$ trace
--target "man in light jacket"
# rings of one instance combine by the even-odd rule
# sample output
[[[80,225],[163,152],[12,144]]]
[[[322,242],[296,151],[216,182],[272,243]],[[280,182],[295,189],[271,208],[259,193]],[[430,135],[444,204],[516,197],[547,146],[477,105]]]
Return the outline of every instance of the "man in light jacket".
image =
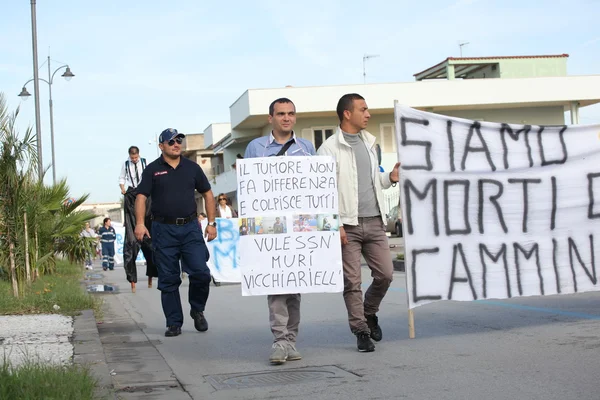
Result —
[[[393,267],[388,241],[385,231],[386,224],[382,189],[386,189],[399,181],[399,162],[390,173],[380,173],[375,144],[376,138],[365,130],[370,117],[367,105],[363,97],[354,93],[341,96],[336,109],[341,124],[337,130],[318,150],[318,155],[328,155],[336,158],[337,170],[341,241],[344,278],[344,298],[348,314],[350,329],[357,337],[357,346],[359,352],[373,352],[375,347],[371,339],[379,342],[382,338],[382,331],[376,313],[392,281]],[[373,280],[365,295],[364,302],[361,287],[361,254],[363,255],[372,273]]]

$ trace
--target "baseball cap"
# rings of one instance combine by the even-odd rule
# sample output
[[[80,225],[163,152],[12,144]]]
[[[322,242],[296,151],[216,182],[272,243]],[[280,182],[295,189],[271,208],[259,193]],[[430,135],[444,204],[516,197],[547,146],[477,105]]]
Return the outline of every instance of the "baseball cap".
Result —
[[[161,132],[160,137],[159,135],[158,142],[160,143],[167,142],[177,137],[181,137],[184,138],[185,136],[184,134],[178,133],[177,129],[169,128]]]

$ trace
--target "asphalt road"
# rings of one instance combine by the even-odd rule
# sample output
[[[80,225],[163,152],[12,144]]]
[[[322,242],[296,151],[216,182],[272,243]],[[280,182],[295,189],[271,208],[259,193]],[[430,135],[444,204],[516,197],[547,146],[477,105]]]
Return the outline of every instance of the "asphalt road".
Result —
[[[177,397],[156,393],[149,398],[236,399],[486,399],[490,400],[519,399],[563,400],[568,399],[600,399],[598,380],[600,373],[600,294],[596,293],[469,302],[438,302],[415,309],[416,339],[408,339],[405,274],[396,272],[392,286],[383,302],[379,315],[384,337],[373,353],[357,353],[355,337],[349,331],[342,294],[309,294],[302,297],[302,318],[297,346],[304,359],[280,366],[270,366],[268,360],[272,338],[269,327],[266,297],[242,297],[239,284],[224,284],[220,287],[212,286],[206,314],[209,324],[209,332],[201,333],[194,330],[187,302],[187,281],[183,282],[181,294],[186,318],[181,337],[164,338],[165,323],[156,286],[151,290],[140,281],[136,295],[130,292],[122,269],[117,269],[104,279],[119,284],[122,292],[103,296],[112,296],[107,304],[113,308],[101,330],[101,338],[111,336],[110,318],[121,321],[132,320],[144,334],[117,332],[148,342],[161,355],[143,358],[143,369],[153,371],[153,363],[159,362],[182,387]],[[150,375],[146,383],[148,392],[159,379]],[[363,267],[363,282],[370,282],[369,270]],[[110,365],[119,374],[118,363]],[[401,244],[401,239],[392,239],[391,243]]]

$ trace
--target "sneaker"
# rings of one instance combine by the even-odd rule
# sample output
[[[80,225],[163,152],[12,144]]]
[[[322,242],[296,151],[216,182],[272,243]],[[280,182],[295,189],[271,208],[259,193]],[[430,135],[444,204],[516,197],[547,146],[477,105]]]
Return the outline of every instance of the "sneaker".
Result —
[[[275,342],[272,347],[273,350],[269,358],[271,364],[279,365],[285,363],[288,358],[288,352],[286,346],[281,342]]]
[[[371,341],[370,334],[369,332],[359,332],[356,334],[357,338],[357,343],[358,351],[361,352],[372,352],[375,350],[375,346],[373,342]]]
[[[287,353],[287,359],[288,361],[292,361],[301,360],[302,358],[301,354],[296,350],[295,344],[288,342],[286,347]]]
[[[381,328],[378,323],[378,317],[374,314],[372,315],[365,315],[367,324],[370,330],[370,338],[378,342],[382,340],[382,332]]]
[[[208,323],[205,317],[204,316],[203,312],[192,310],[190,314],[193,320],[194,318],[194,323],[195,329],[201,332],[204,332],[208,330]]]
[[[181,327],[173,326],[169,326],[171,327],[168,327],[165,333],[165,336],[168,337],[174,337],[179,335],[183,332],[181,332]]]

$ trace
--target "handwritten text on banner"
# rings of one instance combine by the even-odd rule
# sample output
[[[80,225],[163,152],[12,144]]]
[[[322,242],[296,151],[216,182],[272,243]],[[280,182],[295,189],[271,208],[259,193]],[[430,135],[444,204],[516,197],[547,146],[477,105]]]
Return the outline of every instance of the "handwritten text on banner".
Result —
[[[397,105],[395,111],[399,158],[402,164],[401,175],[402,206],[405,235],[407,282],[410,308],[440,300],[471,301],[481,299],[574,293],[599,290],[596,264],[600,258],[600,126],[547,126],[513,125],[465,120],[428,113]]]
[[[237,160],[239,216],[239,242],[238,247],[242,278],[242,295],[328,292],[339,292],[343,290],[343,282],[339,228],[336,165],[332,158],[324,156],[300,157],[273,157]]]

